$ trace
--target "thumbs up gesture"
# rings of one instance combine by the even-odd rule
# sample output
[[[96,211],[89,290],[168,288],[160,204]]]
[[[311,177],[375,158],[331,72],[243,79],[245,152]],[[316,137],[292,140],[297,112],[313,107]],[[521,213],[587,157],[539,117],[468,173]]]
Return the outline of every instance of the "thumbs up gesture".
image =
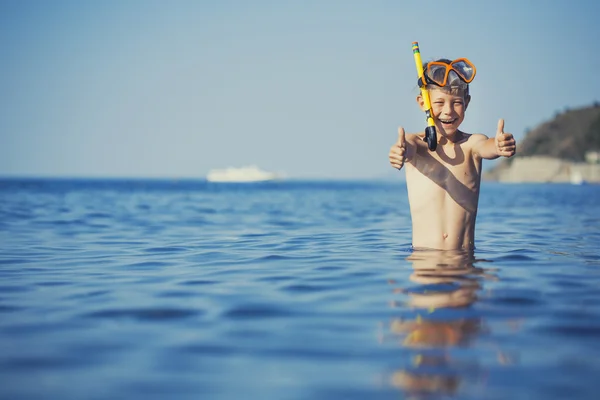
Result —
[[[499,156],[510,157],[514,155],[516,151],[516,142],[512,134],[504,132],[504,119],[499,119],[495,140],[496,151]]]
[[[406,153],[406,144],[405,133],[404,128],[400,127],[398,129],[398,138],[396,143],[391,147],[389,155],[389,159],[391,164],[394,168],[401,169],[404,165]]]

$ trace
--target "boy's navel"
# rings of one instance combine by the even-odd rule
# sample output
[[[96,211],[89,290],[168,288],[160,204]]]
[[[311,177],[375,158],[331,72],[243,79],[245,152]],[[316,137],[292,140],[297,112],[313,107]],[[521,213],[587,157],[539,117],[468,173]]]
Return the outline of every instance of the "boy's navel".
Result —
[[[443,239],[447,239],[448,238],[448,234],[446,233],[443,234]]]

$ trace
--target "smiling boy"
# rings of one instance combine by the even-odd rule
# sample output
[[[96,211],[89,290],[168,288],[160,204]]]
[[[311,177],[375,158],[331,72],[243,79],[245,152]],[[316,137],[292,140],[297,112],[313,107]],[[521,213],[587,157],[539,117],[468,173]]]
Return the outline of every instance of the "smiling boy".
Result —
[[[516,143],[512,134],[504,132],[504,119],[499,120],[495,137],[489,138],[483,134],[469,134],[459,130],[471,98],[467,81],[471,82],[475,74],[475,67],[467,60],[468,66],[445,59],[440,59],[424,67],[424,75],[429,93],[437,135],[437,149],[430,151],[424,139],[425,133],[407,134],[401,126],[398,130],[398,141],[390,148],[389,159],[392,166],[399,169],[406,165],[406,178],[412,223],[412,248],[447,249],[473,249],[483,159],[495,159],[501,156],[510,157],[516,153]],[[425,111],[424,99],[420,94],[416,99],[421,109]]]

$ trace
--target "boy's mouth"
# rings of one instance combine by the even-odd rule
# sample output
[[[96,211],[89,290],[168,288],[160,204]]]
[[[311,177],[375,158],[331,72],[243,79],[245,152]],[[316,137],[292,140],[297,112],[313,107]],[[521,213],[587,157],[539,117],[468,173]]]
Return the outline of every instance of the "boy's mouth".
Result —
[[[454,123],[457,119],[458,118],[453,118],[455,119],[438,119],[442,124],[446,125],[450,125]]]

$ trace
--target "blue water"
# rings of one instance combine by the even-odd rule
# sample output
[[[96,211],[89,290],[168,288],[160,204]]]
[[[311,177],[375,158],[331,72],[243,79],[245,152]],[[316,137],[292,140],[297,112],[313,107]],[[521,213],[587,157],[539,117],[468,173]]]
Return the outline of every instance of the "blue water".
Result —
[[[138,399],[179,398],[334,399],[463,398],[468,399],[597,398],[600,378],[600,186],[542,185],[508,185],[484,183],[480,200],[475,253],[410,252],[411,233],[406,191],[402,182],[288,182],[240,185],[222,185],[191,181],[61,180],[0,180],[0,399]]]

